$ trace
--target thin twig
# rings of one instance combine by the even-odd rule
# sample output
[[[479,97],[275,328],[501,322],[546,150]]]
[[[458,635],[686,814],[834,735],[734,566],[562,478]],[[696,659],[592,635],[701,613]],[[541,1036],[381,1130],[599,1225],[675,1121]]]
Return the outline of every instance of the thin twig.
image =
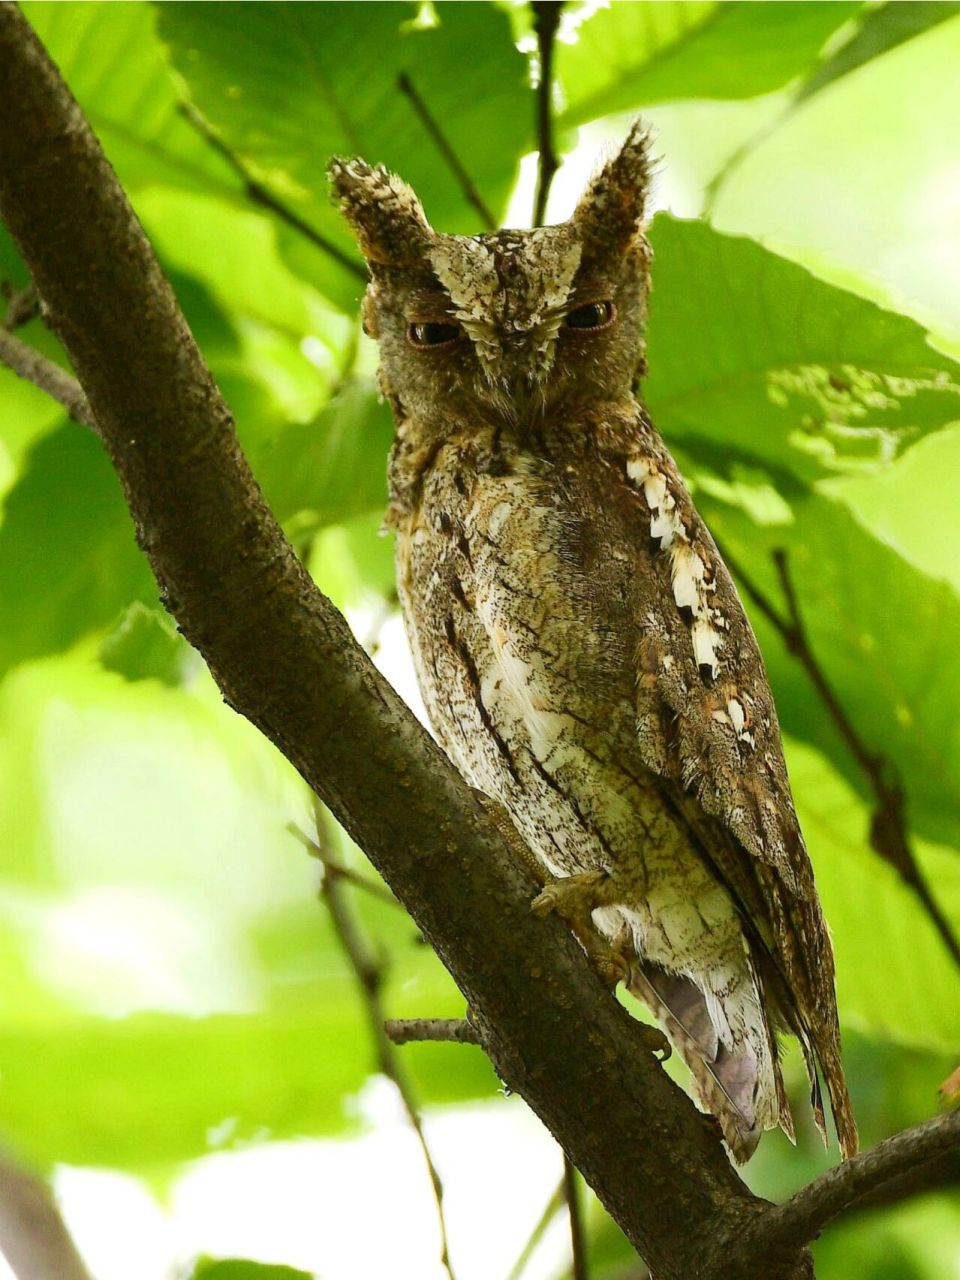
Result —
[[[780,635],[787,649],[803,667],[843,740],[866,777],[876,801],[870,827],[870,844],[877,854],[896,869],[904,882],[916,895],[954,962],[960,967],[960,944],[948,920],[934,899],[912,849],[907,832],[904,790],[893,766],[885,757],[870,750],[864,742],[830,684],[812,648],[800,610],[785,549],[775,549],[772,557],[787,608],[787,616],[783,615],[727,552],[723,552],[725,559],[757,607]]]
[[[414,1042],[434,1042],[470,1044],[483,1046],[479,1031],[473,1023],[465,1019],[435,1019],[387,1019],[384,1025],[385,1033],[393,1044],[398,1045]]]
[[[445,136],[409,77],[404,71],[397,76],[397,87],[407,98],[426,131],[460,186],[464,197],[477,210],[487,230],[496,230],[497,221],[479,193],[464,165]]]
[[[559,166],[553,138],[553,55],[555,38],[560,19],[563,0],[532,0],[533,24],[538,43],[539,77],[536,93],[536,128],[538,143],[538,176],[533,215],[534,226],[543,225],[552,181]]]
[[[294,822],[287,823],[287,830],[305,846],[309,853],[323,864],[326,873],[331,876],[340,878],[369,894],[393,906],[399,906],[396,899],[387,887],[367,878],[333,858],[327,849],[299,828]]]
[[[564,1206],[565,1201],[564,1196],[565,1180],[562,1176],[533,1229],[506,1280],[520,1280],[530,1259],[552,1221]]]
[[[65,1225],[54,1197],[48,1185],[15,1163],[5,1154],[0,1154],[0,1250],[18,1280],[91,1280],[89,1273]]]
[[[394,1046],[385,1031],[385,1018],[381,995],[385,972],[384,963],[377,958],[364,938],[342,890],[343,870],[326,852],[324,812],[318,804],[316,808],[317,837],[315,844],[326,853],[322,858],[324,873],[321,885],[321,896],[329,911],[337,937],[354,970],[364,1002],[379,1069],[395,1086],[411,1126],[418,1140],[431,1182],[436,1203],[441,1240],[441,1262],[451,1280],[454,1276],[449,1254],[449,1246],[443,1202],[443,1186],[429,1148],[416,1102]]]
[[[368,273],[359,262],[323,235],[275,196],[251,174],[243,161],[216,132],[199,112],[188,102],[180,102],[177,107],[185,119],[212,149],[223,158],[240,180],[245,194],[250,201],[271,212],[357,278],[366,281]]]
[[[12,332],[38,316],[41,310],[40,299],[32,282],[21,288],[15,288],[9,281],[3,280],[0,284],[0,292],[7,302],[7,306],[3,326],[7,331]]]
[[[565,1201],[567,1206],[571,1236],[572,1264],[571,1280],[588,1280],[588,1266],[587,1247],[576,1168],[564,1153],[563,1184]]]
[[[743,1228],[742,1242],[736,1248],[747,1256],[760,1245],[771,1259],[792,1256],[815,1237],[833,1219],[844,1212],[861,1208],[869,1197],[896,1188],[902,1198],[934,1187],[930,1172],[932,1166],[941,1177],[949,1169],[943,1158],[960,1148],[960,1111],[952,1111],[897,1134],[815,1178],[782,1205],[772,1206]]]
[[[38,387],[63,406],[74,421],[97,432],[98,426],[86,397],[78,381],[52,361],[0,326],[0,363],[25,380]]]

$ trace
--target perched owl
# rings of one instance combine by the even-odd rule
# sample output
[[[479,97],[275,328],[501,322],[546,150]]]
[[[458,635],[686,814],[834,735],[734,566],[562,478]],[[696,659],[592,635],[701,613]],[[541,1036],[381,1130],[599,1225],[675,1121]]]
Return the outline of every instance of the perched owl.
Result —
[[[826,1129],[816,1068],[826,1083],[844,1156],[857,1150],[857,1134],[842,1069],[832,951],[785,772],[778,722],[760,654],[731,578],[660,437],[634,394],[641,371],[650,252],[641,227],[650,170],[644,131],[637,125],[563,225],[462,237],[433,231],[414,192],[397,177],[360,159],[334,160],[329,176],[370,268],[364,327],[380,343],[380,382],[397,422],[388,476],[400,597],[423,696],[439,740],[469,782],[502,804],[548,876],[536,906],[591,925],[629,959],[628,980],[689,1066],[700,1105],[716,1116],[734,1158],[747,1160],[765,1128],[793,1129],[778,1058],[777,1031],[790,1030],[803,1047],[818,1126]]]

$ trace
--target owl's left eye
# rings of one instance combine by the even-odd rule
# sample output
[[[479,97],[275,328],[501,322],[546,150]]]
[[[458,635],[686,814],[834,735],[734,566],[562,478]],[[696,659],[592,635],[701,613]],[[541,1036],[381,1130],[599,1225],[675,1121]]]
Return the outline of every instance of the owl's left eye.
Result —
[[[460,325],[447,323],[411,323],[408,327],[407,333],[408,341],[415,347],[436,347],[446,345],[458,340],[461,335]]]
[[[598,301],[581,306],[566,314],[566,326],[581,330],[598,330],[607,328],[612,324],[616,314],[616,309],[612,301]]]

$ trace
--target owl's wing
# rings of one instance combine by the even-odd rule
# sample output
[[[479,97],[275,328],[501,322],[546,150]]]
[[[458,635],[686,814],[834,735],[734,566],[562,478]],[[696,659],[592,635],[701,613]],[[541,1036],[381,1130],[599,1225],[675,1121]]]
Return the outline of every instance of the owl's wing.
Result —
[[[639,604],[636,688],[639,748],[643,761],[669,784],[674,805],[684,815],[694,839],[736,901],[780,1012],[800,1040],[810,1072],[814,1108],[822,1129],[823,1118],[812,1058],[819,1060],[845,1154],[856,1149],[856,1134],[841,1065],[832,951],[790,791],[776,712],[759,649],[727,569],[657,433],[642,416],[629,434],[631,444],[622,459],[627,485],[636,497],[639,518],[648,522],[653,558],[650,596]]]

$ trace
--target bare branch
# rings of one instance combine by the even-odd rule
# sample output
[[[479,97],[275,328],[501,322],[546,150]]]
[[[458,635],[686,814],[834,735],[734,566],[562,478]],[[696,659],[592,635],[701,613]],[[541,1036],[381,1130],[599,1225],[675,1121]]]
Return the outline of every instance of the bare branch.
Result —
[[[533,23],[538,43],[539,78],[536,93],[536,124],[538,143],[538,176],[533,215],[533,226],[543,225],[552,182],[559,165],[553,138],[553,54],[556,33],[559,25],[563,0],[532,0]]]
[[[441,1239],[441,1263],[451,1280],[454,1276],[449,1255],[449,1246],[443,1202],[443,1186],[427,1142],[417,1103],[394,1046],[386,1031],[381,993],[385,975],[385,963],[377,958],[367,943],[342,891],[343,869],[331,858],[325,832],[326,816],[319,803],[315,808],[317,834],[314,846],[324,865],[321,896],[328,909],[339,941],[355,973],[363,1000],[380,1072],[392,1081],[401,1100],[409,1122],[418,1140],[434,1193]]]
[[[802,617],[785,550],[776,548],[772,556],[788,612],[785,618],[733,557],[724,549],[723,556],[753,602],[780,635],[787,649],[803,667],[845,744],[864,774],[876,801],[870,829],[870,845],[878,855],[895,868],[904,882],[917,896],[952,959],[960,968],[960,945],[947,918],[935,900],[917,861],[910,843],[905,814],[905,794],[894,769],[886,758],[867,747],[829,682],[814,652]]]
[[[546,1204],[529,1237],[506,1279],[509,1280],[520,1280],[529,1260],[542,1239],[551,1222],[565,1205],[565,1176],[562,1175],[552,1195]]]
[[[849,1210],[861,1207],[867,1198],[896,1186],[901,1198],[932,1187],[928,1168],[933,1165],[942,1176],[948,1168],[943,1159],[960,1150],[960,1111],[954,1111],[931,1119],[885,1140],[870,1149],[823,1173],[781,1206],[772,1206],[744,1230],[735,1243],[731,1242],[729,1258],[734,1269],[746,1256],[756,1257],[761,1249],[771,1269],[758,1274],[774,1275],[778,1259],[794,1258],[799,1249],[817,1236],[827,1223]]]
[[[32,282],[21,288],[15,288],[6,280],[0,283],[0,292],[7,302],[7,306],[3,326],[7,331],[12,332],[40,315],[40,301]]]
[[[479,1030],[467,1019],[425,1019],[415,1019],[387,1020],[384,1027],[386,1035],[396,1046],[414,1042],[436,1042],[469,1044],[482,1046]]]
[[[180,102],[177,107],[185,119],[214,151],[222,157],[241,181],[244,193],[251,202],[269,211],[354,276],[366,283],[367,275],[365,267],[350,255],[320,233],[309,223],[270,192],[264,185],[254,178],[243,161],[221,137],[200,112],[188,102]]]
[[[571,1240],[572,1262],[571,1280],[588,1280],[588,1255],[576,1169],[564,1153],[563,1185],[569,1220]]]
[[[80,384],[69,374],[34,348],[16,337],[4,328],[0,328],[0,363],[25,380],[38,387],[63,406],[74,421],[93,430],[98,430],[95,418]]]
[[[5,1156],[0,1154],[0,1250],[18,1280],[92,1280],[64,1223],[49,1187]]]
[[[485,227],[489,230],[497,229],[497,221],[483,199],[462,162],[445,136],[408,75],[403,71],[397,78],[397,87],[408,100],[429,136],[460,186],[465,198],[477,211]]]
[[[384,886],[367,878],[341,863],[333,857],[326,845],[322,845],[299,828],[294,822],[286,824],[288,832],[296,837],[312,856],[322,863],[327,875],[340,878],[378,899],[396,907],[400,905],[392,893]]]

